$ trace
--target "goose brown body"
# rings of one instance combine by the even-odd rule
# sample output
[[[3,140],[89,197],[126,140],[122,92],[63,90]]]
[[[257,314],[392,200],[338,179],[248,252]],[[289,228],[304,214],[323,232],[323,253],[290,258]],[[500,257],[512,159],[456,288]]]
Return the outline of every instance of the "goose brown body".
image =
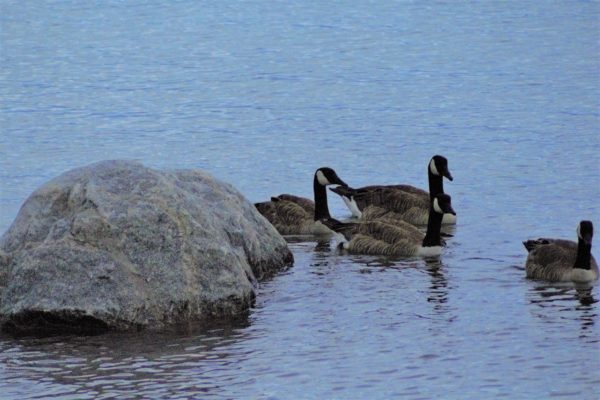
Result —
[[[257,209],[277,230],[281,235],[306,234],[315,234],[320,233],[314,219],[314,204],[311,212],[310,208],[306,206],[313,202],[308,199],[303,199],[307,201],[300,203],[294,201],[282,199],[278,196],[272,198],[271,201],[254,204]],[[325,228],[324,233],[329,232]]]
[[[591,240],[593,233],[593,226],[591,235],[586,235],[585,230],[592,226],[590,221],[581,221],[578,230],[578,242],[561,239],[540,238],[523,242],[528,254],[525,265],[527,278],[545,280],[555,282],[589,282],[598,279],[599,273],[598,266],[591,252]]]
[[[329,228],[344,236],[342,247],[350,253],[361,254],[397,256],[432,256],[439,255],[444,242],[441,238],[440,232],[443,214],[454,212],[451,206],[450,196],[443,194],[435,196],[430,208],[427,231],[424,235],[419,229],[405,221],[400,221],[392,224],[385,220],[374,220],[345,223],[333,222],[327,220],[323,221]]]

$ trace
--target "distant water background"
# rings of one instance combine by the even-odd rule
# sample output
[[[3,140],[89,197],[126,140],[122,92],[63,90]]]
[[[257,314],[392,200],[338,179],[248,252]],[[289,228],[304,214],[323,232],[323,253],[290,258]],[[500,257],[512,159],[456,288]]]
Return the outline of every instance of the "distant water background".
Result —
[[[255,309],[241,321],[191,333],[106,335],[94,337],[14,338],[0,335],[0,399],[46,398],[363,399],[599,398],[600,394],[600,303],[581,304],[574,288],[524,280],[524,239],[546,235],[574,240],[577,221],[590,218],[597,227],[594,254],[600,246],[600,2],[592,1],[425,2],[421,1],[245,2],[149,1],[2,1],[0,10],[0,233],[9,227],[27,196],[44,182],[70,169],[105,159],[133,159],[155,168],[200,168],[237,187],[251,202],[285,192],[312,197],[312,175],[318,166],[332,166],[348,184],[408,183],[427,188],[426,163],[436,153],[446,155],[455,180],[445,184],[460,220],[440,261],[398,260],[337,254],[333,242],[291,241],[296,265],[261,286]],[[329,196],[331,213],[344,219],[350,214],[337,196]],[[600,298],[597,285],[591,295]]]

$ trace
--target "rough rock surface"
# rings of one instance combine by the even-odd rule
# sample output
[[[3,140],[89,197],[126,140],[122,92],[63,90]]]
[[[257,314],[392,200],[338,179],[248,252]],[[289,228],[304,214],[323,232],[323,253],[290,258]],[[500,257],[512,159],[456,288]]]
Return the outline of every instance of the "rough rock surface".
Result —
[[[4,330],[20,333],[93,332],[107,330],[160,329],[178,323],[239,315],[250,306],[254,298],[257,281],[291,264],[293,259],[285,241],[240,193],[231,186],[196,170],[157,171],[134,162],[106,161],[70,171],[45,184],[28,198],[12,225],[0,240],[0,323]]]

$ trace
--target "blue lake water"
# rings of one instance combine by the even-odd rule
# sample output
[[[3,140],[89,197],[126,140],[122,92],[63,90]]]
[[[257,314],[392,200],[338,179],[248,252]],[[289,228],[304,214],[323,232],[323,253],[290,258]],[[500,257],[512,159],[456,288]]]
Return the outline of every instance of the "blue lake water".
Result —
[[[590,218],[600,230],[600,3],[596,1],[549,2],[350,2],[221,2],[21,1],[3,0],[0,6],[0,233],[9,227],[26,197],[44,182],[69,169],[104,159],[134,159],[156,168],[201,168],[234,185],[253,202],[284,192],[312,197],[312,175],[318,166],[331,166],[352,186],[380,183],[408,183],[427,188],[426,163],[434,153],[446,155],[455,180],[445,185],[460,220],[440,261],[396,260],[338,254],[332,242],[289,240],[296,265],[261,285],[255,309],[240,321],[190,332],[17,339],[0,335],[0,398],[128,398],[372,399],[597,398],[600,394],[600,303],[582,304],[574,288],[525,280],[523,239],[541,236],[575,239],[577,221]],[[344,219],[350,215],[340,199],[329,195],[331,214]],[[600,298],[597,285],[591,295]]]

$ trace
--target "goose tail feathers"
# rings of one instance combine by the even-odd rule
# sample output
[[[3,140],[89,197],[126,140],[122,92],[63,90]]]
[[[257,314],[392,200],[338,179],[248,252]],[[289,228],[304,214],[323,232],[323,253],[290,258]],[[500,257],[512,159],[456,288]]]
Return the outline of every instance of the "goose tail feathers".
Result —
[[[536,248],[542,245],[547,244],[549,243],[548,239],[547,239],[539,238],[541,239],[537,239],[527,240],[522,242],[527,251],[530,252]]]

